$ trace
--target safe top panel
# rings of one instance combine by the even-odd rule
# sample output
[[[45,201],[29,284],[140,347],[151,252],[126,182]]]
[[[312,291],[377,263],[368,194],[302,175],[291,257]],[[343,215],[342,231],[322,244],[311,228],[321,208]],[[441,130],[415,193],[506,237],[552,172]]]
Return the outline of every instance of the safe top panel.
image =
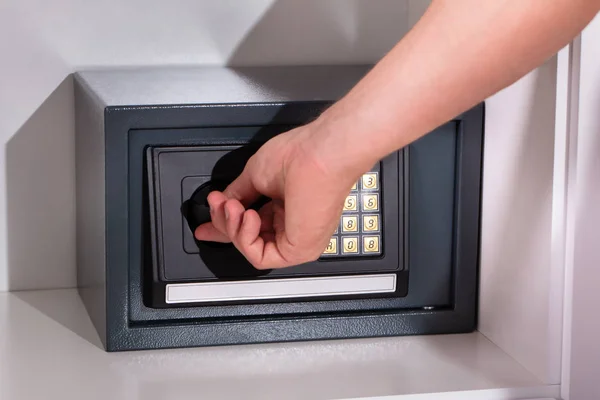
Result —
[[[214,67],[210,66],[196,67],[143,68],[139,69],[83,71],[76,74],[78,80],[93,88],[95,97],[106,106],[124,106],[135,105],[140,106],[202,104],[242,104],[304,102],[327,101],[344,96],[355,82],[367,73],[372,65],[347,65],[341,68],[335,66],[237,67]]]

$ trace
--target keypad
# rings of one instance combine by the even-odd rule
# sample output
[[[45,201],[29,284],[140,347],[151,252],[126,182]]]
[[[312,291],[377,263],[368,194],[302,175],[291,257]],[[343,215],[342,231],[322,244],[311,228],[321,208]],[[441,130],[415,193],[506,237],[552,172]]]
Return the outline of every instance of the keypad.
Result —
[[[321,258],[351,258],[381,255],[383,251],[382,230],[381,189],[381,176],[379,163],[371,170],[361,176],[354,184],[344,202],[342,214],[339,225],[323,253]]]

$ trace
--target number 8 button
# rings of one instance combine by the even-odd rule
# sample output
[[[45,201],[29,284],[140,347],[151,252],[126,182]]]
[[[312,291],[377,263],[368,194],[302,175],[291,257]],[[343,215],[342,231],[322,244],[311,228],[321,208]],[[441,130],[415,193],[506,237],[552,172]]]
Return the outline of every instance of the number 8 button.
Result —
[[[342,232],[357,232],[358,230],[358,217],[356,216],[343,216],[342,219]]]
[[[379,236],[364,236],[363,239],[363,252],[366,253],[378,253],[379,251]]]

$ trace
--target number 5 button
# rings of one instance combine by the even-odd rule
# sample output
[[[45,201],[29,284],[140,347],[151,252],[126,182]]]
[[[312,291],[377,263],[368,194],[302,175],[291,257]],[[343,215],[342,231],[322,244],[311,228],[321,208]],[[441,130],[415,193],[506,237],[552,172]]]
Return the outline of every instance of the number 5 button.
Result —
[[[350,195],[348,196],[347,196],[345,201],[343,210],[346,211],[356,211],[357,209],[357,196],[355,195]]]
[[[363,211],[376,211],[379,209],[378,202],[378,195],[376,194],[363,194],[362,199],[362,207]]]

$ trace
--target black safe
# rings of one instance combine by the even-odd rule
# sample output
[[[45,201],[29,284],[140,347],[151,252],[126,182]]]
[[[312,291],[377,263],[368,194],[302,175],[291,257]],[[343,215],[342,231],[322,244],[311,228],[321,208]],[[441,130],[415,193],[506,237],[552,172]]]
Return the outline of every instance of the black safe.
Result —
[[[248,159],[271,137],[311,121],[349,90],[369,70],[369,66],[308,66],[304,67],[188,68],[149,68],[75,73],[78,287],[84,303],[107,351],[343,338],[469,332],[476,328],[484,107],[483,103],[380,161],[358,179],[346,199],[339,225],[319,260],[285,269],[258,271],[231,245],[195,241],[193,229],[209,219],[205,199],[210,190],[223,188],[239,175]]]

